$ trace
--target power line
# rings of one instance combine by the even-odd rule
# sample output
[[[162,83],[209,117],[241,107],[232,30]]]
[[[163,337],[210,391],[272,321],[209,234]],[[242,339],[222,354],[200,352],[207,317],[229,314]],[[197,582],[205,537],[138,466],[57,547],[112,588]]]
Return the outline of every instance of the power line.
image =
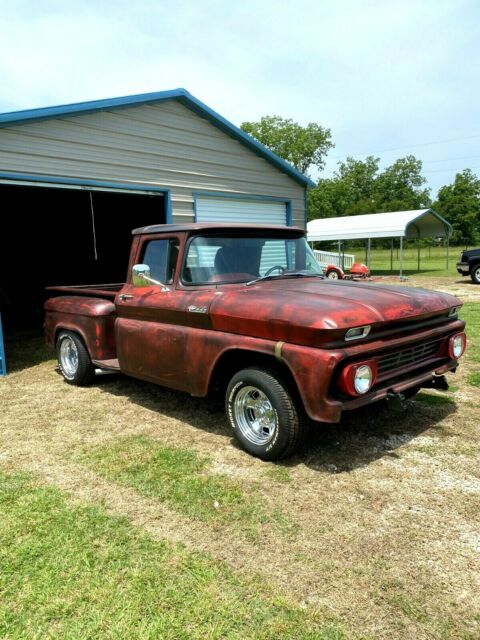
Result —
[[[465,167],[462,169],[441,169],[422,171],[422,173],[426,173],[426,174],[430,173],[449,172],[459,173],[463,171]],[[476,170],[480,169],[480,167],[467,167],[472,170]]]
[[[422,161],[422,165],[437,163],[454,161],[461,160],[475,160],[480,159],[480,156],[476,155],[474,156],[468,156],[449,158],[433,160],[428,160]]]
[[[468,136],[433,141],[413,144],[405,146],[384,149],[382,150],[359,153],[346,154],[351,157],[362,156],[375,155],[388,152],[416,148],[445,143],[472,139],[480,137],[480,133]],[[347,156],[344,155],[340,156],[333,156],[328,159],[332,160],[345,158]]]

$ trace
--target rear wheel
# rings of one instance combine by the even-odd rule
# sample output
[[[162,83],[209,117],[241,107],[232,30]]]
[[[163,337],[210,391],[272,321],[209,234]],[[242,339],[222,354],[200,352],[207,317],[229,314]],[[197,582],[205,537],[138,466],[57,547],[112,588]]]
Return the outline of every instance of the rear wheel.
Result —
[[[471,267],[470,273],[472,281],[476,284],[480,284],[480,264],[478,264]]]
[[[60,370],[65,380],[70,384],[81,386],[85,386],[92,382],[95,374],[95,370],[87,350],[84,345],[81,339],[76,333],[68,331],[62,331],[58,337],[56,345],[57,358]]]
[[[247,452],[264,460],[276,460],[291,455],[301,444],[305,435],[305,422],[286,386],[272,370],[260,368],[246,368],[235,374],[229,383],[226,394],[226,411],[236,439]]]

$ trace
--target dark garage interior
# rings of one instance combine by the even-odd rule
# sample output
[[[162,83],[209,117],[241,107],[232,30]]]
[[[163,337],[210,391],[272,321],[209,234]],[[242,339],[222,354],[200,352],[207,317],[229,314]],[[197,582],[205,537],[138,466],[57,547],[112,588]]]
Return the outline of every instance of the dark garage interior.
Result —
[[[64,188],[0,185],[0,198],[3,222],[2,244],[0,254],[0,307],[4,331],[7,335],[15,329],[41,327],[43,322],[43,303],[46,296],[45,287],[52,285],[89,284],[123,282],[127,269],[133,228],[150,224],[164,223],[166,219],[165,198],[163,193],[149,194]]]

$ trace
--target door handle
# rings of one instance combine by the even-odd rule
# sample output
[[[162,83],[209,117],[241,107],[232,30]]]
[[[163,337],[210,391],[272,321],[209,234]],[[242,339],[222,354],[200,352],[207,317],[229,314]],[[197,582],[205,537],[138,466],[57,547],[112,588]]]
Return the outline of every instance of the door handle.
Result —
[[[119,297],[120,300],[123,301],[125,301],[133,298],[135,297],[131,294],[120,294]]]

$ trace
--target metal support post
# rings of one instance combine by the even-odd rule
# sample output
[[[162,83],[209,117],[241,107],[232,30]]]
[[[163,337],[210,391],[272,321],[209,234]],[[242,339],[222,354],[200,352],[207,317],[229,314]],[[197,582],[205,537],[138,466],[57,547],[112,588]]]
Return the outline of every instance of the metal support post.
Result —
[[[1,314],[0,312],[0,376],[6,376],[7,372],[5,354],[3,335],[2,327]]]
[[[400,236],[400,280],[404,279],[403,278],[403,236]]]

